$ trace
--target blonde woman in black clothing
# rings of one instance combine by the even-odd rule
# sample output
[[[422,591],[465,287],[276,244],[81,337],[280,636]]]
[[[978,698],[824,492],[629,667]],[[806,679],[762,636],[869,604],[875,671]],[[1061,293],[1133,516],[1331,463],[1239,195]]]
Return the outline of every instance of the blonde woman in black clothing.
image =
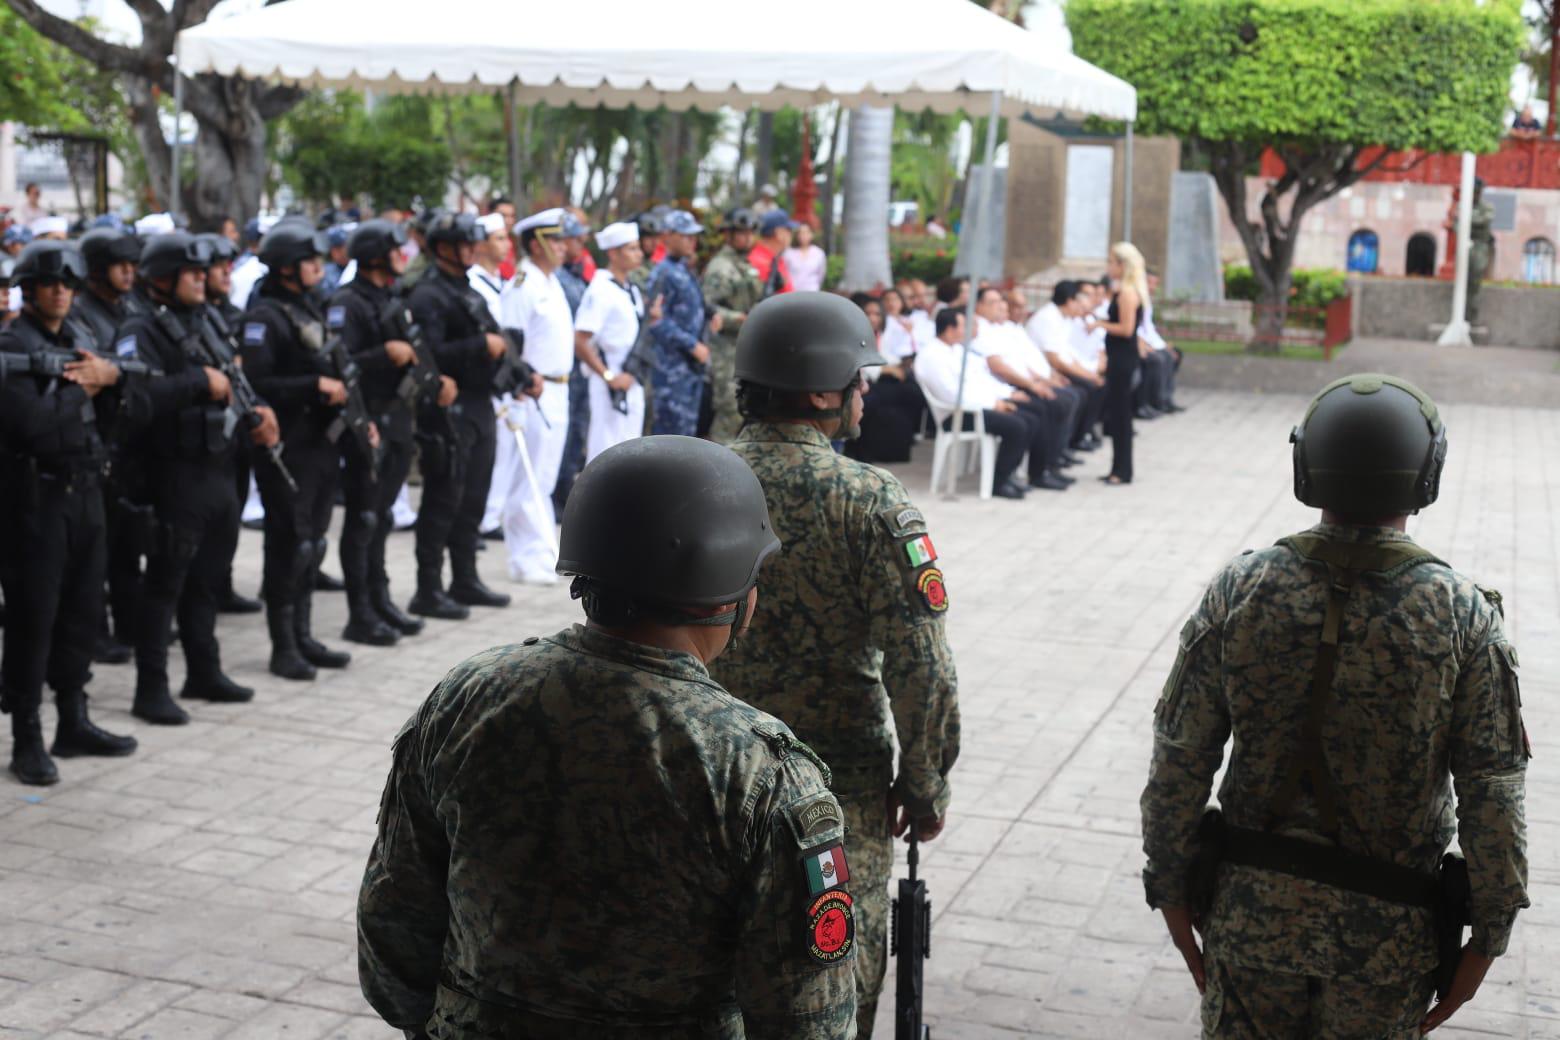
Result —
[[[1139,367],[1138,335],[1145,303],[1148,299],[1145,262],[1139,250],[1129,242],[1120,242],[1111,247],[1107,268],[1111,283],[1116,286],[1105,321],[1090,320],[1090,328],[1106,332],[1106,373],[1105,428],[1113,443],[1112,472],[1101,480],[1109,486],[1121,486],[1132,482],[1133,414],[1132,391],[1133,378]]]

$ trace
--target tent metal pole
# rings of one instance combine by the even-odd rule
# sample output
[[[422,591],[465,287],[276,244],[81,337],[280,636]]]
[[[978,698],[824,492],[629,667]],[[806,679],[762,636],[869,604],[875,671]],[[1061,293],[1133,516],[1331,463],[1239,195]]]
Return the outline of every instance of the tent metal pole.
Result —
[[[1134,123],[1130,119],[1126,124],[1124,156],[1124,195],[1123,240],[1132,242],[1134,190],[1133,176],[1134,168]]]
[[[181,118],[183,111],[184,80],[179,66],[178,51],[176,47],[172,59],[174,67],[174,104],[173,137],[171,152],[171,166],[168,205],[170,215],[177,217],[181,208],[181,173],[180,169],[181,153]]]
[[[518,207],[521,187],[521,156],[519,124],[516,102],[516,81],[512,80],[508,86],[506,97],[505,124],[507,135],[509,196],[512,203]]]
[[[956,438],[962,434],[963,410],[963,395],[975,325],[975,308],[979,292],[980,268],[990,231],[994,201],[992,197],[995,181],[993,166],[998,122],[1001,116],[1002,92],[993,90],[985,139],[982,186],[977,212],[966,214],[960,248],[970,248],[969,286],[966,304],[964,340],[961,355],[951,434]],[[956,499],[959,455],[958,442],[955,438],[951,462],[948,466],[947,496]],[[972,229],[969,222],[972,216],[976,218]]]

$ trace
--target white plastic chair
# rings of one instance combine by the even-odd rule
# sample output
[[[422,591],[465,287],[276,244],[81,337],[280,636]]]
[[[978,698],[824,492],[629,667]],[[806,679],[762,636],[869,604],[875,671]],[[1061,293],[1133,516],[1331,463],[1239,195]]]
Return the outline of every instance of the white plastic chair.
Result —
[[[979,498],[990,499],[992,494],[998,439],[986,433],[983,412],[979,409],[967,410],[964,415],[973,417],[970,430],[953,430],[944,428],[944,423],[951,419],[954,410],[952,404],[939,398],[922,383],[921,388],[931,411],[937,432],[933,447],[933,460],[931,476],[931,492],[936,493],[942,486],[942,480],[950,455],[957,455],[957,449],[964,448],[963,454],[955,459],[956,466],[962,458],[962,472],[968,472],[974,468],[978,454],[980,470]]]

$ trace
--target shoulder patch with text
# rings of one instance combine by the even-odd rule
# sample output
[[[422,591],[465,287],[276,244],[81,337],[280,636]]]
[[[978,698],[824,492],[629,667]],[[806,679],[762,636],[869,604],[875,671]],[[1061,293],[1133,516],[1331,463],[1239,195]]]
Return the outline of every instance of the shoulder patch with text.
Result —
[[[942,572],[934,567],[921,572],[917,579],[917,590],[929,610],[935,613],[945,612],[948,608],[948,596]]]
[[[812,902],[807,911],[806,949],[810,957],[820,964],[834,964],[850,956],[854,946],[854,926],[853,903],[850,895],[843,890],[834,889],[825,892]]]

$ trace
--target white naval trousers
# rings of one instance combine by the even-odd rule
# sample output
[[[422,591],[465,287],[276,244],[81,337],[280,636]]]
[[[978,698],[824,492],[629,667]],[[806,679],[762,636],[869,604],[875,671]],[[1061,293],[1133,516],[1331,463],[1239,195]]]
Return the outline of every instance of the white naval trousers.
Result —
[[[512,430],[500,419],[500,440],[507,440],[514,458],[511,483],[503,507],[503,526],[511,580],[556,581],[556,520],[551,497],[561,465],[568,424],[568,384],[547,381],[539,400],[521,396],[510,408],[509,421],[519,420],[536,484],[533,490],[520,459]]]

